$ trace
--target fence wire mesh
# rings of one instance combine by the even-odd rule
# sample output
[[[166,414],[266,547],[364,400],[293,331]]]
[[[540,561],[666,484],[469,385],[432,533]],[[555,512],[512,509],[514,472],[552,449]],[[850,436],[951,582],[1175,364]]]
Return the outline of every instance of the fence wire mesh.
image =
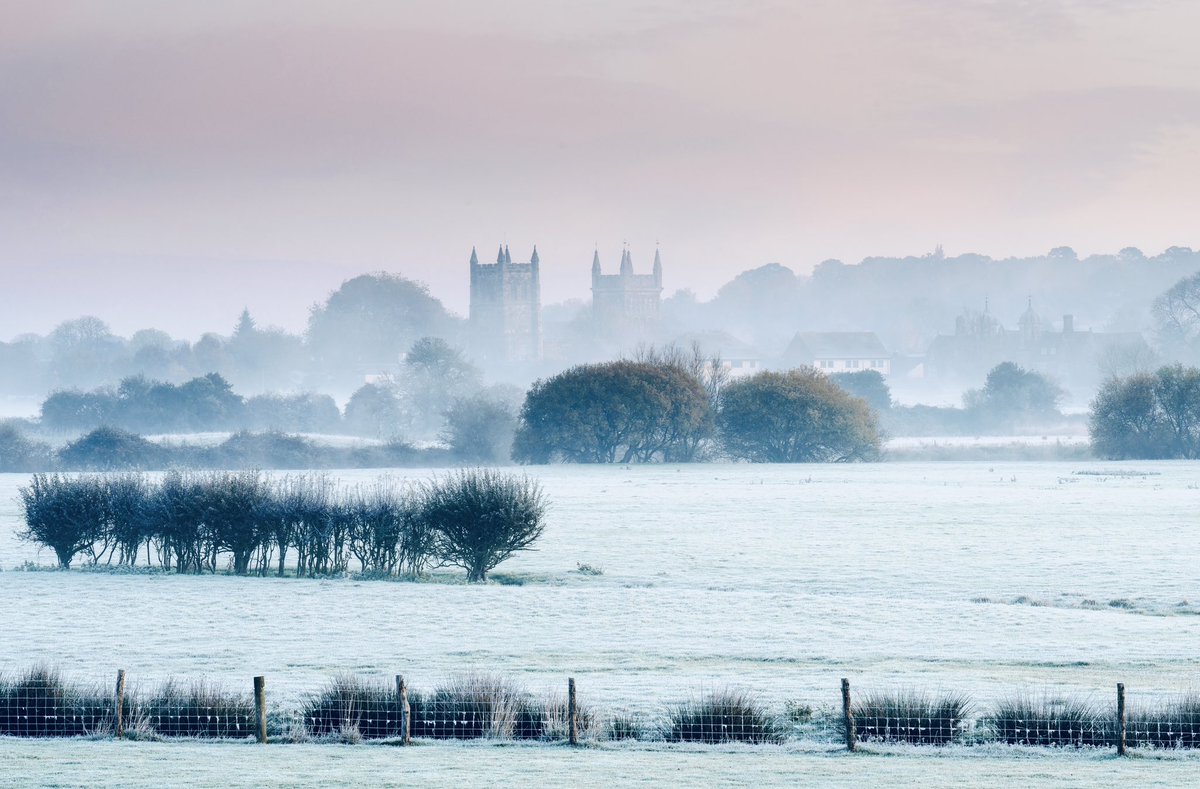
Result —
[[[567,682],[536,675],[531,683],[484,673],[423,680],[413,688],[399,676],[387,678],[340,675],[316,689],[286,690],[263,704],[268,738],[278,741],[357,742],[367,740],[489,740],[539,742],[645,742],[702,744],[811,742],[899,743],[923,746],[999,744],[1059,748],[1118,747],[1123,735],[1128,749],[1200,749],[1200,694],[1192,691],[1129,693],[1121,717],[1116,694],[1020,693],[980,701],[960,692],[855,689],[848,712],[833,691],[825,700],[765,699],[737,687],[702,691],[677,701],[645,699],[630,704],[605,703],[606,689],[592,684],[573,696]],[[75,681],[44,667],[0,677],[0,736],[35,737],[122,736],[141,739],[199,738],[254,739],[258,734],[259,711],[250,677],[233,686],[208,680],[132,678],[124,687],[109,680]]]

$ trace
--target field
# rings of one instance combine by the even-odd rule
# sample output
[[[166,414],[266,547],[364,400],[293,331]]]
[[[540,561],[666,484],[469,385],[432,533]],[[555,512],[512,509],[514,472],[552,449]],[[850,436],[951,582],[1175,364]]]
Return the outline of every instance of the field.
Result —
[[[897,463],[845,466],[554,467],[534,469],[553,505],[540,549],[500,565],[496,584],[465,586],[449,575],[434,583],[11,571],[26,562],[52,563],[53,555],[17,541],[16,489],[27,477],[0,475],[0,621],[5,669],[52,662],[72,678],[108,683],[118,667],[135,683],[201,675],[239,689],[255,674],[267,675],[272,704],[293,705],[339,671],[380,678],[403,672],[416,688],[468,670],[509,674],[534,690],[563,687],[567,676],[577,677],[582,700],[607,710],[635,710],[651,715],[706,688],[747,687],[773,708],[793,701],[818,708],[836,705],[840,676],[862,689],[961,690],[984,702],[1025,690],[1108,701],[1116,681],[1124,682],[1135,700],[1194,688],[1200,660],[1200,544],[1192,517],[1200,508],[1200,463]],[[481,747],[469,759],[498,763],[514,777],[547,760],[568,759],[600,774],[642,776],[649,770],[786,776],[806,762],[830,779],[884,784],[962,775],[961,786],[997,773],[1055,778],[1112,771],[1113,762],[1102,757],[996,752],[950,756],[927,748],[853,763],[819,752],[763,747],[717,754],[621,748],[565,757],[555,749]],[[48,781],[56,765],[87,765],[90,751],[150,762],[176,747],[79,743],[7,743],[0,750],[19,759],[36,761]],[[1137,764],[1138,786],[1197,766],[1187,758]],[[177,758],[198,764],[243,749],[241,745],[187,745]],[[340,763],[386,761],[397,764],[390,748],[335,749]],[[422,747],[410,769],[434,771],[459,748]],[[346,484],[376,477],[371,471],[338,474]],[[300,759],[315,746],[287,746]],[[425,478],[429,471],[405,471],[393,475]],[[580,573],[579,564],[601,569],[600,575]]]

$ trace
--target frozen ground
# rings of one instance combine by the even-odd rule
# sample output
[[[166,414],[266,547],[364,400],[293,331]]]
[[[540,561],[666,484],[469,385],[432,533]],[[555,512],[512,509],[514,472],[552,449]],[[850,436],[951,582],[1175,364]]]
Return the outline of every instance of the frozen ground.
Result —
[[[52,557],[16,540],[15,492],[25,476],[0,476],[0,617],[5,667],[51,661],[75,678],[109,682],[116,668],[127,668],[131,681],[152,684],[167,676],[205,676],[239,688],[265,673],[273,704],[290,705],[340,670],[381,678],[404,672],[415,689],[457,672],[482,669],[516,676],[533,689],[560,688],[568,675],[578,677],[581,699],[605,709],[637,708],[651,713],[704,687],[749,687],[775,707],[791,699],[821,707],[836,704],[840,676],[863,688],[965,689],[982,702],[1025,688],[1109,699],[1115,681],[1125,681],[1132,700],[1196,687],[1200,633],[1200,463],[1068,463],[902,463],[842,466],[553,467],[533,469],[554,505],[540,550],[509,561],[499,569],[520,585],[197,577],[10,571],[27,560],[50,563]],[[475,753],[467,762],[500,760],[516,771],[559,758],[586,760],[600,774],[640,776],[642,763],[666,758],[668,771],[741,770],[783,776],[816,770],[849,782],[860,768],[822,755],[786,756],[761,748],[728,764],[705,754],[624,752],[576,755],[500,748]],[[993,755],[961,759],[909,757],[867,761],[883,785],[903,783],[906,769],[966,777],[1011,771],[1020,776],[1109,775],[1115,763],[1083,757],[1019,760]],[[76,763],[88,749],[123,748],[103,743],[19,744],[0,744],[9,755],[46,754],[45,770]],[[455,752],[421,748],[417,769],[450,769]],[[187,746],[179,758],[200,764],[230,746]],[[391,750],[366,748],[342,753],[401,765]],[[173,758],[152,745],[143,757],[131,746],[129,759]],[[1140,786],[1177,768],[1157,762]],[[604,569],[599,577],[577,573],[579,562]],[[345,482],[375,478],[374,472],[347,472]],[[429,471],[392,472],[423,478]]]
[[[1119,759],[1109,754],[1006,749],[894,749],[849,755],[845,751],[767,747],[680,749],[615,748],[574,750],[547,746],[430,745],[401,749],[387,746],[259,745],[236,743],[151,743],[100,741],[0,741],[0,787],[54,786],[120,787],[124,789],[157,789],[168,784],[212,788],[278,786],[319,789],[356,786],[474,787],[567,785],[581,789],[618,786],[891,787],[1020,787],[1024,789],[1071,787],[1181,787],[1195,785],[1197,762],[1170,754]]]

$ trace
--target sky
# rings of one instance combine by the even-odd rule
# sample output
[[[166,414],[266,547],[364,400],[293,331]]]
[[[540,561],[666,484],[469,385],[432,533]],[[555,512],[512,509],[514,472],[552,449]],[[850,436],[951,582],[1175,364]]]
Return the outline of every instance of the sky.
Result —
[[[627,242],[637,268],[647,270],[659,244],[667,293],[688,287],[705,299],[739,272],[773,261],[805,273],[823,259],[927,253],[940,243],[948,254],[1029,255],[1067,244],[1084,255],[1133,245],[1152,255],[1173,244],[1200,247],[1200,4],[1183,0],[646,0],[337,0],[45,0],[0,0],[0,340],[84,314],[98,315],[123,335],[150,325],[183,337],[230,330],[244,305],[260,324],[302,330],[310,307],[352,275],[383,269],[423,281],[453,311],[466,314],[471,246],[487,261],[503,241],[520,261],[538,244],[545,303],[587,298],[592,251],[613,271]]]

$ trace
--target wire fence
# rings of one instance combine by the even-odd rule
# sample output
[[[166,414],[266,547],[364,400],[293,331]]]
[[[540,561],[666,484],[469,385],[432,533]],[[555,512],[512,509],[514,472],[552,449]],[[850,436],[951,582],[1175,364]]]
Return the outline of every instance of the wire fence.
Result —
[[[116,684],[71,682],[51,669],[39,668],[0,678],[0,737],[115,737],[133,739],[205,738],[270,742],[318,742],[486,740],[584,744],[622,741],[702,744],[811,742],[855,749],[874,743],[900,743],[927,747],[997,744],[1054,748],[1087,748],[1200,750],[1200,693],[1126,695],[1123,683],[1106,699],[1049,693],[1021,693],[980,704],[964,693],[933,693],[909,690],[851,692],[850,683],[814,704],[793,701],[770,705],[749,691],[737,689],[708,690],[674,703],[651,702],[638,708],[606,707],[601,700],[577,691],[574,679],[533,689],[502,676],[467,674],[411,690],[403,677],[384,680],[343,675],[280,704],[269,704],[265,677],[257,677],[234,690],[206,680],[127,683],[125,672],[118,672]]]

